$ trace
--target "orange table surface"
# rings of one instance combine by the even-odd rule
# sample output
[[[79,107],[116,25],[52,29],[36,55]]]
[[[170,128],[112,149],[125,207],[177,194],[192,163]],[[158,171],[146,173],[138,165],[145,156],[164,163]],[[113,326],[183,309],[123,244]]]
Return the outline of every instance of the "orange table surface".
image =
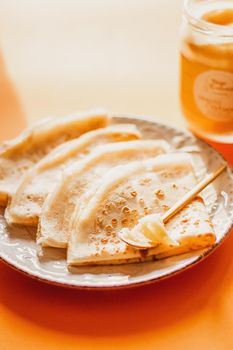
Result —
[[[27,123],[49,114],[61,115],[76,109],[84,109],[101,105],[111,110],[141,113],[165,117],[164,122],[181,126],[183,122],[179,111],[177,91],[178,77],[177,61],[178,53],[178,27],[180,19],[180,0],[135,1],[127,0],[70,1],[60,0],[24,0],[20,1],[8,0],[0,3],[1,52],[0,57],[0,140],[15,136]],[[233,237],[232,233],[213,254],[193,268],[169,279],[149,285],[126,290],[98,291],[70,290],[40,283],[21,274],[0,261],[0,350],[65,350],[82,349],[87,350],[123,349],[131,350],[148,349],[233,350]],[[217,147],[233,165],[232,146],[218,146]]]

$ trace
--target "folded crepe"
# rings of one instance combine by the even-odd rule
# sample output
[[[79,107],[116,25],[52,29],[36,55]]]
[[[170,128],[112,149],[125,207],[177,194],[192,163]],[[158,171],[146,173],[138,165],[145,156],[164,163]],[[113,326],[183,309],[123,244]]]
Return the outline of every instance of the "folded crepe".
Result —
[[[140,138],[140,134],[135,125],[131,124],[115,124],[105,128],[101,128],[87,133],[74,140],[66,142],[56,148],[29,170],[23,177],[16,192],[13,196],[5,213],[6,218],[8,223],[15,223],[29,225],[37,225],[43,203],[48,194],[52,191],[53,187],[60,181],[62,171],[68,166],[77,160],[82,159],[86,156],[98,145],[123,141],[135,140]]]
[[[60,118],[49,118],[34,125],[23,132],[16,138],[10,141],[3,143],[0,147],[0,205],[6,206],[9,197],[11,197],[15,192],[24,173],[32,166],[53,149],[64,142],[78,137],[85,132],[105,126],[109,123],[110,119],[106,112],[102,110],[87,111],[89,112],[78,113]]]
[[[136,262],[165,257],[208,247],[215,242],[215,234],[203,201],[199,196],[165,224],[167,233],[170,239],[160,241],[152,248],[145,250],[141,250],[124,243],[119,237],[119,233],[126,229],[133,230],[140,219],[152,214],[158,214],[162,216],[174,203],[196,184],[196,180],[190,156],[186,154],[165,154],[155,158],[117,167],[109,171],[102,179],[97,191],[93,192],[93,196],[87,205],[83,205],[71,222],[68,252],[68,265],[119,264],[130,262]]]
[[[55,187],[52,193],[47,196],[43,206],[38,228],[38,238],[37,242],[45,246],[66,247],[69,234],[69,230],[70,222],[72,218],[73,212],[77,212],[81,203],[87,205],[89,198],[82,198],[83,195],[88,192],[90,186],[96,190],[102,184],[102,178],[108,170],[117,165],[122,164],[126,164],[136,160],[152,158],[169,150],[168,144],[162,140],[140,140],[138,141],[121,142],[104,146],[98,146],[96,150],[82,161],[78,161],[63,172],[61,181]]]

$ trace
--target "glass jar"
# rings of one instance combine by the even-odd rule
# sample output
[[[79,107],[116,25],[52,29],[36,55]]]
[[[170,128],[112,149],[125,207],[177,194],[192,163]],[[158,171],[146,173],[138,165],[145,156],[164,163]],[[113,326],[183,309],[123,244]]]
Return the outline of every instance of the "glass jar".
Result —
[[[200,136],[216,141],[226,143],[233,143],[233,0],[222,0],[218,1],[210,0],[186,0],[184,6],[181,33],[180,66],[180,95],[182,111],[189,124],[191,129]]]

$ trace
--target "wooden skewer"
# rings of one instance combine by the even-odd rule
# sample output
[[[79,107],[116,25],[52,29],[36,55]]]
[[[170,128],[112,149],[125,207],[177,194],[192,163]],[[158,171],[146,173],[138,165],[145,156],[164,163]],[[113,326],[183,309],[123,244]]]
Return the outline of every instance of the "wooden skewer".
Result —
[[[164,223],[165,223],[184,207],[191,201],[205,188],[212,182],[226,169],[226,165],[223,165],[218,169],[214,172],[208,175],[202,180],[192,189],[189,191],[177,202],[163,215],[162,219]]]
[[[214,172],[209,175],[208,175],[201,181],[192,189],[189,191],[177,202],[162,216],[162,221],[165,223],[170,219],[182,209],[191,201],[205,188],[212,182],[226,169],[226,165],[223,165],[218,169]],[[123,241],[129,245],[136,247],[136,248],[145,249],[153,247],[154,245],[147,242],[138,242],[128,239],[122,235],[120,234],[119,236]]]

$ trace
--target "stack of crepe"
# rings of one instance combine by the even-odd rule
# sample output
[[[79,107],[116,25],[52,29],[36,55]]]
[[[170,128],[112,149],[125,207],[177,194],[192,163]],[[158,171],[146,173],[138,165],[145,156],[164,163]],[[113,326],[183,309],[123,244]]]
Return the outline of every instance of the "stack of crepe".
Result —
[[[127,244],[120,239],[121,230],[128,229],[132,235],[142,218],[150,218],[151,214],[162,215],[180,198],[197,183],[190,154],[172,153],[169,144],[163,140],[144,140],[136,126],[132,124],[113,124],[109,115],[103,110],[95,110],[59,118],[49,118],[26,130],[14,140],[4,143],[0,149],[0,205],[6,206],[5,217],[8,225],[29,225],[37,227],[37,244],[45,247],[67,248],[67,265],[119,264],[129,262],[136,262],[166,257],[208,247],[215,242],[215,234],[202,198],[198,197],[166,223],[167,240],[158,239],[153,248],[140,250]]]

